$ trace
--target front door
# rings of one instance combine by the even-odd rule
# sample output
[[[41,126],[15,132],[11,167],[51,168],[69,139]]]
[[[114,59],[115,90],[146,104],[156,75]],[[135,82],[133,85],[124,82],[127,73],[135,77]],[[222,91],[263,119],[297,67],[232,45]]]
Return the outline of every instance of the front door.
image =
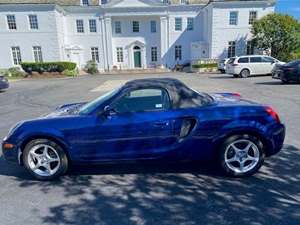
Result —
[[[132,160],[150,158],[160,158],[173,151],[178,139],[173,130],[173,125],[176,118],[176,113],[170,110],[170,101],[166,90],[158,88],[145,88],[143,89],[135,89],[129,90],[119,99],[110,105],[111,112],[102,116],[94,123],[94,127],[90,127],[83,130],[80,139],[85,139],[77,142],[84,143],[80,146],[77,146],[81,160],[86,161],[97,161],[99,162],[117,160]]]
[[[134,54],[134,67],[137,68],[141,68],[141,51],[140,47],[136,46],[133,48]]]

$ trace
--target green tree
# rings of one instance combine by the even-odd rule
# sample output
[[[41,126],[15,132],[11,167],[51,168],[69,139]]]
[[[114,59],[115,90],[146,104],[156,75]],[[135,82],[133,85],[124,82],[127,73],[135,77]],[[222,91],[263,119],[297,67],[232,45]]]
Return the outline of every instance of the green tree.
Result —
[[[279,14],[270,14],[253,23],[252,32],[256,46],[261,49],[266,50],[271,50],[271,54],[272,56],[281,60],[287,60],[291,59],[292,55],[300,48],[300,22],[291,16]]]

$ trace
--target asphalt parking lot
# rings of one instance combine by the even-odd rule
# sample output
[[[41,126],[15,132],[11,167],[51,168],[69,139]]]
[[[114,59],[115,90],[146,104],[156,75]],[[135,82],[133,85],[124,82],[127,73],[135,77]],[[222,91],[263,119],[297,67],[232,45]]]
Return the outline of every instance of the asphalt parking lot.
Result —
[[[53,182],[39,182],[31,179],[27,172],[23,169],[5,162],[0,154],[0,225],[20,224],[24,225],[59,224],[142,225],[150,224],[161,225],[187,224],[196,225],[209,225],[213,224],[224,225],[242,224],[261,225],[293,225],[300,224],[300,85],[282,85],[279,81],[273,80],[269,77],[254,77],[246,79],[234,79],[228,75],[215,74],[205,75],[172,73],[160,75],[102,75],[60,79],[44,79],[16,81],[11,83],[11,88],[4,92],[0,92],[0,138],[4,137],[12,125],[21,120],[33,118],[49,112],[60,104],[90,100],[126,81],[132,79],[148,77],[174,77],[180,79],[188,85],[197,90],[209,92],[239,92],[244,97],[262,103],[272,105],[278,112],[287,127],[287,135],[284,148],[279,154],[266,160],[265,164],[259,173],[252,177],[241,179],[235,179],[224,177],[208,165],[202,166],[194,165],[162,166],[144,165],[103,166],[95,168],[80,168],[71,172],[60,180]]]

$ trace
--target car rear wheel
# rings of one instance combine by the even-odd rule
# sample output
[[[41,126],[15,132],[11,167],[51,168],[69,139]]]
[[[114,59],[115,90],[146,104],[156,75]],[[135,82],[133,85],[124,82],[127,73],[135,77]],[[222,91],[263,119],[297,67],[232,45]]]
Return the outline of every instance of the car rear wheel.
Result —
[[[263,150],[263,146],[262,142],[255,137],[250,135],[238,135],[228,138],[223,144],[219,156],[221,166],[223,170],[227,175],[235,177],[240,177],[249,176],[253,174],[258,171],[263,164],[265,155]]]
[[[56,143],[52,141],[45,139],[37,139],[28,143],[25,148],[23,152],[23,161],[26,168],[36,179],[41,180],[52,180],[57,178],[62,175],[67,171],[68,167],[68,160],[66,155],[63,149]]]
[[[240,73],[240,77],[242,78],[246,78],[250,76],[250,71],[247,69],[243,69]]]

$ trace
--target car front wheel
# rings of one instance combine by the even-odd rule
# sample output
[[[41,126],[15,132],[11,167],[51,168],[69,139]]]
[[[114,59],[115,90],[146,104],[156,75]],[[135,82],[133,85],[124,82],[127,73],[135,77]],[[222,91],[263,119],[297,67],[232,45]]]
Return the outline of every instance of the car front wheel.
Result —
[[[52,180],[57,178],[62,175],[67,171],[68,165],[68,160],[66,155],[63,149],[56,143],[52,141],[45,139],[37,139],[28,143],[25,148],[23,152],[23,161],[26,168],[36,179],[41,180]]]
[[[240,177],[249,176],[253,174],[259,170],[263,163],[265,154],[264,154],[262,142],[255,137],[250,135],[237,135],[229,138],[225,141],[221,147],[221,150],[219,156],[221,166],[223,170],[227,175],[236,177]]]

